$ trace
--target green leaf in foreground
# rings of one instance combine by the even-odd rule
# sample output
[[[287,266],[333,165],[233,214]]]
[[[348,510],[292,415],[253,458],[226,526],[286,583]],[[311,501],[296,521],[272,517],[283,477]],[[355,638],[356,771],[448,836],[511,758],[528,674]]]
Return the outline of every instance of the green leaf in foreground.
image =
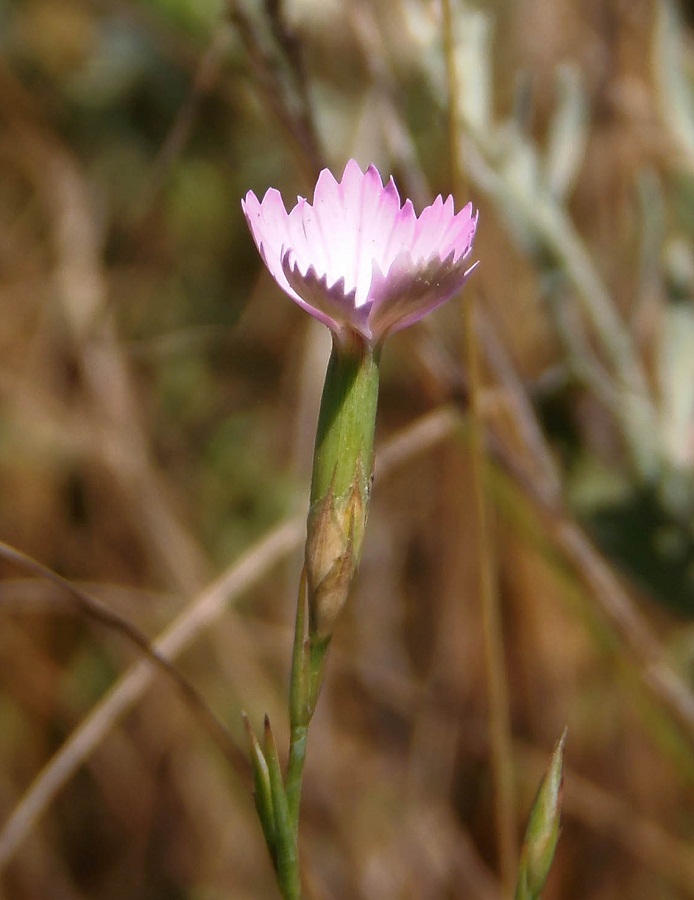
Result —
[[[521,856],[515,900],[538,900],[549,874],[559,836],[563,777],[563,753],[566,736],[566,729],[555,747],[549,768],[541,784],[531,812]]]

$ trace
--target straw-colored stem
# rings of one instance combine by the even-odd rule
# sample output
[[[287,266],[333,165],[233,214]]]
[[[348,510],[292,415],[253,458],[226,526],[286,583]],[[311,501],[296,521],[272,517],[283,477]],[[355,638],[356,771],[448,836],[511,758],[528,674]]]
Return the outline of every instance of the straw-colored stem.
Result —
[[[484,451],[479,399],[480,391],[480,377],[473,298],[468,298],[465,307],[465,334],[470,396],[470,449],[475,512],[478,540],[478,587],[483,613],[484,641],[490,711],[490,739],[494,786],[498,852],[504,895],[510,896],[515,885],[517,856],[516,819],[508,692],[501,620],[493,559],[489,535],[488,507],[484,481]],[[448,124],[451,177],[455,193],[460,197],[463,184],[461,163],[462,152],[458,119],[459,99],[459,76],[456,68],[452,0],[441,0],[444,50],[448,93]]]
[[[441,0],[444,57],[446,70],[449,156],[453,192],[459,199],[464,193],[464,188],[461,165],[462,150],[458,120],[459,98],[459,83],[455,57],[455,49],[452,5],[451,0]]]
[[[500,870],[505,896],[511,896],[515,885],[517,859],[516,818],[508,688],[501,617],[489,527],[489,510],[484,477],[485,464],[480,404],[480,370],[477,349],[474,302],[469,297],[465,306],[465,330],[470,400],[470,452],[477,537],[477,571],[479,595],[482,607],[484,652],[489,702],[489,718],[492,773],[494,786],[496,827]]]

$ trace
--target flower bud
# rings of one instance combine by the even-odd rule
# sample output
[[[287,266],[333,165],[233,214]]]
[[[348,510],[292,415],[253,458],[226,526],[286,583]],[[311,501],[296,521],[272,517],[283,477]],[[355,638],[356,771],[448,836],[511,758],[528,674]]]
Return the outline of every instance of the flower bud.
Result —
[[[330,637],[336,620],[346,600],[360,560],[368,506],[368,478],[364,476],[361,460],[357,460],[353,482],[347,495],[339,498],[335,497],[332,485],[326,496],[315,502],[309,513],[306,549],[306,566],[310,623],[310,631],[313,637],[322,640]]]

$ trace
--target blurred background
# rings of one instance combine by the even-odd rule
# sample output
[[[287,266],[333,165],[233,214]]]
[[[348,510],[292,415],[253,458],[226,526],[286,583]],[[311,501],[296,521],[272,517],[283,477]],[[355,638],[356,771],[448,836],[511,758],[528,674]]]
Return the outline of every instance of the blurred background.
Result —
[[[305,784],[301,848],[310,898],[500,898],[505,895],[498,822],[512,823],[505,845],[512,858],[551,748],[567,725],[563,832],[545,898],[679,898],[694,895],[694,6],[667,0],[527,0],[468,3],[455,0],[0,0],[0,539],[66,578],[155,641],[204,698],[245,754],[241,709],[259,729],[266,711],[286,747],[285,699],[315,421],[330,338],[269,281],[247,231],[239,201],[248,189],[307,196],[324,164],[339,176],[348,158],[378,165],[420,209],[441,192],[479,207],[478,268],[461,297],[387,343],[384,354],[375,485],[365,556],[354,597],[335,634],[326,687],[312,730]],[[212,737],[171,680],[147,667],[133,641],[88,613],[74,595],[4,549],[0,554],[0,895],[8,900],[206,900],[278,897],[246,777]],[[476,349],[488,523],[479,528],[470,409],[470,333]],[[504,650],[501,664],[486,661],[479,562],[491,570]],[[505,763],[514,790],[498,810],[489,722],[506,722],[512,739]]]

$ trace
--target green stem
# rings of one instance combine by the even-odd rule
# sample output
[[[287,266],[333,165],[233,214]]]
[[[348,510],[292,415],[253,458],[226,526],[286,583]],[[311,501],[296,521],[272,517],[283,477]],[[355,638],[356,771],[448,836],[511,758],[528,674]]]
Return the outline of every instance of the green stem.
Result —
[[[294,833],[298,837],[298,829],[303,772],[306,754],[308,731],[308,725],[296,725],[291,727],[289,755],[286,778],[286,794],[290,818],[293,825]]]
[[[336,619],[346,600],[360,560],[370,494],[378,384],[378,350],[356,335],[335,340],[326,374],[317,430],[305,556],[308,596],[308,632],[312,649],[319,648],[316,661],[312,652],[309,666],[314,683],[318,675],[313,662],[322,664],[324,655],[322,644],[330,639]]]
[[[306,555],[298,595],[293,649],[289,703],[290,731],[289,755],[283,790],[289,834],[283,834],[284,842],[290,849],[298,847],[300,804],[309,727],[322,685],[326,658],[335,619],[345,601],[358,566],[367,513],[373,460],[373,446],[378,388],[378,352],[355,335],[334,342],[327,370],[317,430],[307,532]]]
[[[287,803],[295,837],[298,839],[298,834],[301,794],[309,726],[315,709],[322,684],[324,667],[329,641],[312,642],[305,636],[307,603],[305,586],[306,576],[302,573],[300,592],[298,599],[290,691],[290,734],[289,755],[285,783]]]
[[[366,478],[370,480],[373,457],[373,446],[378,390],[378,351],[355,336],[350,341],[334,342],[326,374],[317,429],[311,490],[311,507],[331,492],[338,498],[349,493],[353,484],[358,460]]]

